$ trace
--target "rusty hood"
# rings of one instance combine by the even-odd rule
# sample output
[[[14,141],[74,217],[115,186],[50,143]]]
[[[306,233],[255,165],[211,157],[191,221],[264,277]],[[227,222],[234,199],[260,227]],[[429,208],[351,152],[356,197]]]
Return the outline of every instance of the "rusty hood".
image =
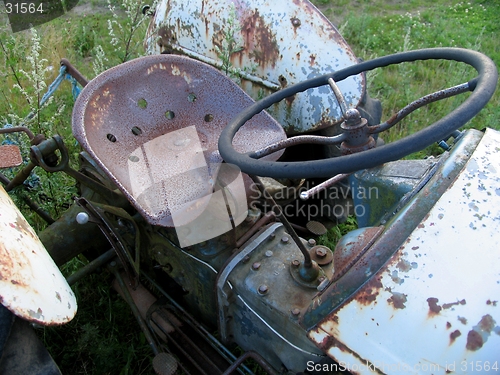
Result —
[[[149,54],[170,53],[185,55],[207,63],[237,78],[242,88],[255,100],[295,83],[339,70],[359,62],[352,50],[332,23],[308,0],[218,0],[214,1],[198,0],[160,0],[150,23],[145,44]],[[329,127],[340,122],[342,118],[340,107],[327,87],[305,90],[269,108],[269,113],[281,124],[288,134],[297,134]],[[357,107],[362,99],[365,88],[365,79],[363,74],[344,79],[339,85],[349,107]]]
[[[0,294],[1,303],[16,315],[29,321],[44,325],[56,325],[65,323],[70,321],[76,313],[77,307],[75,296],[58,268],[32,229],[1,185],[0,186]]]
[[[500,220],[500,132],[488,129],[457,177],[386,264],[348,300],[309,331],[309,338],[350,372],[366,374],[461,374],[498,372],[500,367]],[[449,178],[451,169],[449,164],[441,173],[444,179]],[[461,154],[459,159],[470,156]]]

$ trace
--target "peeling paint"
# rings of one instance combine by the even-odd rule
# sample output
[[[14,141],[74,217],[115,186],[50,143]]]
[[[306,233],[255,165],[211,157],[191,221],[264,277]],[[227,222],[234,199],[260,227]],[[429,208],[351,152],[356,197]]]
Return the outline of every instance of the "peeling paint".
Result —
[[[495,147],[500,148],[500,132],[487,129],[484,134],[473,131],[481,140],[474,152],[454,154],[456,158],[465,158],[466,164],[451,185],[432,206],[429,212],[404,243],[378,271],[373,273],[373,282],[369,282],[357,289],[351,297],[331,312],[338,318],[339,324],[332,325],[330,318],[326,316],[317,326],[366,360],[394,363],[407,363],[411,366],[433,363],[455,363],[498,360],[498,349],[500,345],[500,313],[496,296],[500,295],[500,262],[499,243],[500,222],[498,212],[500,201],[494,191],[500,187],[500,176],[492,175],[490,165],[494,164],[494,170],[500,171],[500,160],[484,156]],[[352,357],[334,347],[328,353],[337,361],[354,361]],[[486,178],[481,179],[484,188],[473,189],[474,184],[468,186],[472,170],[476,178],[481,171]],[[443,366],[434,375],[455,371]],[[368,252],[377,253],[377,241]],[[470,193],[468,198],[463,198],[464,187]],[[476,161],[467,168],[467,159]],[[343,291],[338,287],[332,290],[339,294]],[[408,219],[403,213],[399,220]],[[393,374],[401,373],[397,371],[386,371]],[[385,231],[390,232],[390,222]],[[468,227],[472,221],[474,228]],[[327,297],[328,290],[322,295]],[[422,199],[426,197],[424,189]]]
[[[56,325],[65,323],[71,320],[76,312],[76,300],[68,284],[34,232],[1,185],[0,187],[0,300],[2,304],[15,314],[29,321],[44,325]],[[66,308],[67,304],[70,308]]]
[[[357,63],[357,59],[349,46],[329,20],[308,1],[292,2],[281,0],[270,2],[263,0],[220,0],[209,2],[194,0],[187,3],[179,0],[163,0],[159,4],[149,26],[145,44],[149,54],[172,53],[185,55],[199,60],[221,69],[228,69],[227,62],[233,75],[238,76],[241,86],[252,98],[257,99],[280,89],[283,85],[279,78],[284,77],[289,85],[341,69]],[[301,133],[332,126],[341,122],[341,111],[328,89],[310,89],[268,109],[269,113],[282,125],[288,134]],[[338,83],[350,108],[358,106],[365,90],[365,79],[363,75],[357,75]],[[225,41],[230,36],[235,44],[229,48]],[[220,55],[224,53],[229,61],[221,61]],[[233,29],[228,28],[229,18],[234,23]]]

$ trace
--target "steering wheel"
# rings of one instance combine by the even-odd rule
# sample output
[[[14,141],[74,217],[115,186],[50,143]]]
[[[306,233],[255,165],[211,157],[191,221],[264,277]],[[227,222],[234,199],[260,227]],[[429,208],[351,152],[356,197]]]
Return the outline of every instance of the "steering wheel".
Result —
[[[498,75],[496,67],[492,60],[479,52],[457,48],[433,48],[399,53],[360,63],[341,70],[295,84],[272,94],[248,107],[237,115],[221,134],[218,145],[220,153],[225,162],[235,164],[245,173],[258,176],[280,178],[300,178],[329,177],[343,173],[350,173],[363,169],[371,168],[389,161],[394,161],[424,148],[447,137],[475,116],[487,103],[495,91]],[[337,82],[350,76],[381,67],[407,62],[442,59],[466,63],[477,70],[479,76],[465,84],[465,91],[473,92],[462,104],[447,115],[426,128],[392,143],[363,151],[323,160],[291,162],[279,162],[260,160],[258,153],[248,154],[238,153],[231,144],[237,131],[250,119],[261,111],[286,98],[308,89],[325,85],[332,81]],[[332,137],[328,144],[355,141],[355,133],[347,131],[338,136]],[[387,124],[364,128],[364,132],[376,132],[387,129],[394,124]],[[349,128],[345,123],[352,122],[353,111],[348,109],[346,119],[342,126],[345,130]],[[270,146],[267,153],[283,148],[276,145]]]

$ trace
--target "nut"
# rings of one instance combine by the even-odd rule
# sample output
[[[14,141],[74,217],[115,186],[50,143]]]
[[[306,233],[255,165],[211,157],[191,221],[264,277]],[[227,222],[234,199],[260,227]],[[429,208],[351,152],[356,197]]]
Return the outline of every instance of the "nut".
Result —
[[[268,286],[264,284],[259,286],[258,291],[261,294],[266,294],[268,291]]]
[[[316,257],[317,256],[319,258],[323,258],[327,255],[327,251],[324,247],[320,247],[315,250]]]

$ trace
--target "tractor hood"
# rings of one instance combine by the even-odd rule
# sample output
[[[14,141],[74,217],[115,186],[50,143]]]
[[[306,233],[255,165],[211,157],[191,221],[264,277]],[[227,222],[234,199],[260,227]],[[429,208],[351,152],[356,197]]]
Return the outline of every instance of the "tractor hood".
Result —
[[[479,131],[471,131],[479,142],[474,150],[458,146],[459,151],[451,155],[438,173],[401,212],[386,225],[384,232],[359,263],[359,267],[341,278],[335,286],[339,294],[342,287],[347,291],[348,280],[354,272],[363,272],[368,281],[350,297],[337,306],[309,331],[310,339],[336,361],[354,373],[415,374],[467,374],[473,372],[487,372],[500,366],[500,239],[500,160],[497,153],[500,147],[500,132],[488,129],[483,136]],[[433,199],[439,185],[450,184],[423,218],[412,224],[414,228],[387,262],[375,272],[370,266],[384,250],[384,246],[399,235],[395,228],[403,228],[426,202]],[[464,160],[456,178],[452,175],[450,165],[458,160]],[[323,300],[334,297],[336,292],[331,290],[323,295]]]
[[[22,215],[2,186],[0,187],[0,302],[16,315],[29,321],[44,325],[56,325],[65,323],[70,321],[76,313],[77,307],[75,296],[58,268],[38,238],[34,231]]]

